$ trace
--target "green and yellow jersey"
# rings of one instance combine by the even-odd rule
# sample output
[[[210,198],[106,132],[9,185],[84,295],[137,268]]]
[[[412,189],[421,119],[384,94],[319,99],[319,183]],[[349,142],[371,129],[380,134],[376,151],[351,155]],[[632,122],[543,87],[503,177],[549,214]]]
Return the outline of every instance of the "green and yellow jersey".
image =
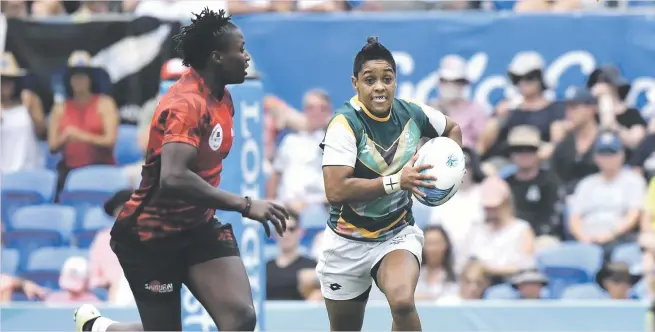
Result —
[[[330,123],[321,146],[324,150],[322,166],[348,166],[354,168],[354,177],[368,179],[373,179],[394,174],[400,171],[416,152],[421,137],[433,138],[442,135],[446,126],[446,117],[440,112],[426,105],[394,98],[391,111],[388,116],[381,118],[369,112],[356,96],[338,110]],[[414,224],[411,208],[412,204],[410,192],[401,190],[381,197],[369,202],[348,204],[331,207],[328,226],[338,234],[344,237],[361,241],[383,242],[391,238],[406,226]]]

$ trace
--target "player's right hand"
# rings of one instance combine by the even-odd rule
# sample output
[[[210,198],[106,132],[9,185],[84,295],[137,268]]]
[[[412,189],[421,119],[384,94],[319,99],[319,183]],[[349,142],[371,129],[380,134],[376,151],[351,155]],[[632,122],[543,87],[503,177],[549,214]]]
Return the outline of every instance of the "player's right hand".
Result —
[[[414,166],[418,158],[418,155],[414,155],[407,163],[403,168],[400,175],[400,180],[399,180],[401,189],[406,190],[411,190],[414,194],[419,195],[424,197],[426,195],[417,188],[420,187],[433,188],[434,185],[426,181],[436,180],[436,177],[425,174],[419,173],[424,170],[429,169],[433,167],[432,165],[424,164],[425,165]]]
[[[283,236],[286,229],[286,221],[289,217],[288,211],[282,206],[274,202],[262,200],[253,200],[249,211],[246,217],[259,222],[263,225],[267,236],[270,238],[271,232],[268,222],[271,222],[280,236]]]

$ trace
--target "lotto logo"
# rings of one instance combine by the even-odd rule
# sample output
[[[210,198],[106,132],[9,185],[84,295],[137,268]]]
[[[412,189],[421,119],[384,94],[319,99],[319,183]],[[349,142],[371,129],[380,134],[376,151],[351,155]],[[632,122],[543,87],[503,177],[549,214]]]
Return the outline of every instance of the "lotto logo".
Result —
[[[334,291],[336,291],[342,288],[342,286],[336,283],[333,283],[329,285],[329,288]]]
[[[154,293],[169,293],[173,292],[173,284],[171,283],[162,284],[158,281],[153,281],[145,285],[145,289]]]

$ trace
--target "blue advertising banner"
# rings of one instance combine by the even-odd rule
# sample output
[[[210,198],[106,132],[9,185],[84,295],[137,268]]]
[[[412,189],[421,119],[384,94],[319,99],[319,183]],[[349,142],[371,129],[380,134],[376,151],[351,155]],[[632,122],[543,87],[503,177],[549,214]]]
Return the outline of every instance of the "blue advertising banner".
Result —
[[[646,15],[588,14],[568,14],[524,15],[508,13],[440,13],[434,12],[404,13],[289,14],[236,17],[235,21],[242,29],[246,37],[248,49],[253,56],[257,70],[261,72],[266,90],[299,107],[303,93],[309,89],[319,87],[331,93],[335,104],[339,105],[354,94],[350,79],[355,55],[364,45],[368,36],[379,36],[381,42],[393,52],[397,64],[398,76],[397,94],[401,97],[424,101],[436,96],[436,70],[442,57],[451,54],[458,54],[467,60],[472,97],[485,106],[490,107],[512,90],[505,73],[513,57],[522,52],[536,51],[544,58],[546,79],[553,97],[561,98],[570,87],[584,84],[587,77],[596,66],[609,63],[616,64],[633,84],[628,101],[642,107],[649,103],[646,99],[645,92],[655,87],[655,66],[651,65],[655,57],[655,20]]]
[[[261,103],[263,96],[263,88],[261,82],[255,81],[248,81],[243,84],[229,87],[235,107],[234,124],[234,141],[230,154],[223,163],[220,188],[235,193],[257,199],[262,196],[264,186],[261,166],[263,162],[263,123]],[[241,255],[249,277],[258,321],[257,330],[264,330],[265,277],[265,263],[263,259],[263,229],[259,223],[243,218],[240,214],[222,211],[217,211],[217,218],[222,222],[231,224],[239,244]],[[187,288],[183,286],[182,293],[182,313],[183,331],[217,331],[215,324],[207,312]]]

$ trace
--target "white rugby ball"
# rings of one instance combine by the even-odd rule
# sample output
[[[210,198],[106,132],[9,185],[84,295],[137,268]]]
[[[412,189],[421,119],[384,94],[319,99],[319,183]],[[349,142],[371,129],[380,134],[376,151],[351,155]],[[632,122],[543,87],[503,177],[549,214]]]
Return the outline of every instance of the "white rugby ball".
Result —
[[[436,186],[432,188],[419,187],[420,191],[427,195],[424,197],[414,195],[418,201],[427,206],[438,206],[443,204],[449,200],[458,190],[466,173],[465,156],[463,151],[459,145],[451,139],[446,137],[439,137],[430,140],[423,145],[418,152],[418,157],[414,166],[428,164],[434,167],[424,170],[420,173],[432,175],[438,179],[434,181],[428,180]]]

